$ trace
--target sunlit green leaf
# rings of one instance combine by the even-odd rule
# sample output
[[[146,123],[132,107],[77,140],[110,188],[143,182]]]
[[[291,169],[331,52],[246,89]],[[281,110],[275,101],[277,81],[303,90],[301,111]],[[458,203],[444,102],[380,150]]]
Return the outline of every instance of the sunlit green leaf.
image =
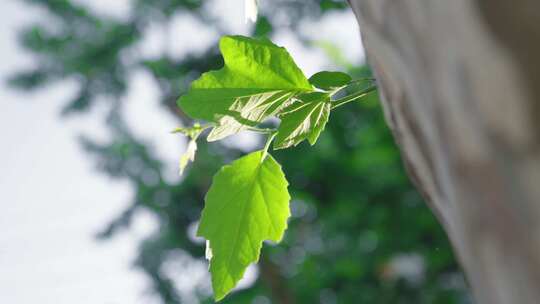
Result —
[[[179,127],[172,131],[172,133],[181,133],[190,138],[185,152],[181,155],[179,163],[179,171],[180,175],[182,175],[186,167],[190,161],[192,162],[194,161],[197,148],[197,144],[196,141],[202,132],[210,126],[206,125],[202,126],[196,122],[192,127],[184,128],[186,127]]]
[[[259,123],[292,98],[296,93],[313,91],[312,86],[285,49],[276,45],[265,39],[257,39],[239,36],[224,36],[220,42],[220,48],[224,58],[225,65],[222,69],[205,73],[197,80],[193,82],[190,91],[179,99],[178,104],[190,117],[216,122],[221,125],[232,123],[234,126],[225,126],[226,132],[219,131],[219,136],[212,136],[212,139],[222,138],[238,128],[237,124],[244,124],[250,122]],[[250,110],[246,111],[247,106]]]
[[[247,97],[242,97],[235,100],[227,114],[223,116],[219,119],[218,124],[211,132],[208,137],[208,141],[213,141],[218,140],[241,131],[250,126],[255,127],[266,118],[275,114],[284,107],[289,104],[294,93],[287,91],[275,91]]]
[[[248,265],[258,260],[263,240],[270,240],[279,243],[287,226],[287,220],[290,215],[289,206],[290,197],[287,190],[288,184],[279,164],[268,153],[263,161],[263,151],[257,151],[241,158],[224,167],[215,175],[210,189],[206,196],[205,204],[197,234],[207,239],[211,250],[210,271],[212,275],[212,284],[216,300],[222,299],[236,284],[242,277]]]
[[[274,146],[275,149],[281,149],[296,145],[307,138],[311,145],[315,144],[320,134],[324,128],[328,120],[331,109],[330,97],[326,93],[315,92],[301,95],[298,100],[285,109],[280,114],[281,122],[278,129],[278,133],[275,139]]]
[[[197,145],[196,140],[192,139],[188,143],[186,151],[181,155],[179,165],[179,174],[182,175],[186,167],[190,161],[192,162],[194,161],[197,148]]]

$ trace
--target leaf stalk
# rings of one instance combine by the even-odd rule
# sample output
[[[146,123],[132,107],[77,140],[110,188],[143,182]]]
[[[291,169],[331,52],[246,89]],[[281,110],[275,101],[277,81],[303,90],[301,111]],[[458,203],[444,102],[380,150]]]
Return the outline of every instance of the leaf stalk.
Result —
[[[375,90],[376,90],[376,86],[372,86],[363,90],[333,101],[332,110],[336,108],[346,104],[357,100],[365,96]]]

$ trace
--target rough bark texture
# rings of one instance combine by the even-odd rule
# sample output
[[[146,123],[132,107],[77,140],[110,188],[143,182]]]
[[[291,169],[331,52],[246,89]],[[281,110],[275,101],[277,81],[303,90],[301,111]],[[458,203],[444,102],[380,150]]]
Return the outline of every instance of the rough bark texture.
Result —
[[[410,175],[444,226],[458,255],[477,302],[484,304],[540,304],[540,0],[349,0],[358,19],[369,62],[377,78],[387,120],[400,147]]]

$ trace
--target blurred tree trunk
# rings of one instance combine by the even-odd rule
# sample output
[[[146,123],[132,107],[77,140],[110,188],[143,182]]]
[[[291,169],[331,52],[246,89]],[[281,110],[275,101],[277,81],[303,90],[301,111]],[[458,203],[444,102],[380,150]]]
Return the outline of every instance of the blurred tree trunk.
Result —
[[[409,174],[444,226],[458,255],[478,304],[540,304],[540,0],[474,0],[349,0],[358,20],[368,59],[378,81],[387,120],[401,149]]]

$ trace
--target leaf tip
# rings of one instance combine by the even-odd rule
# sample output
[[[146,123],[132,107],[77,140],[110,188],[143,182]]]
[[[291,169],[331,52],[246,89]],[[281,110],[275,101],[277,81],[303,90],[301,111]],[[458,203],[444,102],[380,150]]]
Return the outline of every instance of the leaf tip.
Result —
[[[197,152],[197,145],[196,140],[193,139],[189,141],[186,151],[180,158],[179,169],[179,175],[182,175],[185,169],[190,161],[193,162],[195,158],[196,150]]]
[[[212,250],[210,245],[210,241],[208,240],[206,240],[206,242],[205,257],[208,261],[212,261],[211,260],[213,256]]]

